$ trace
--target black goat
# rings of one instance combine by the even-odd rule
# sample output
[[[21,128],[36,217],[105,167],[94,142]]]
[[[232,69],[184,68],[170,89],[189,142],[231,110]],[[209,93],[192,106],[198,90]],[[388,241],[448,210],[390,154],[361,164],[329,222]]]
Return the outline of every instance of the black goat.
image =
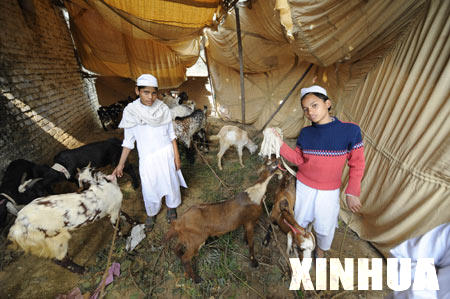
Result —
[[[10,202],[17,210],[17,206],[22,205],[26,205],[36,198],[48,195],[50,191],[45,185],[42,179],[51,169],[48,165],[38,165],[32,162],[22,159],[18,159],[11,162],[8,166],[4,174],[2,182],[0,186],[0,227],[4,226],[7,214],[7,203]]]
[[[108,106],[101,106],[97,111],[100,120],[104,130],[107,131],[110,129],[117,129],[122,117],[123,110],[128,104],[135,99],[128,97],[128,99],[117,102]]]
[[[178,96],[179,103],[180,105],[186,103],[188,101],[188,97],[187,93],[183,91],[184,92],[181,92]]]
[[[44,183],[46,186],[66,179],[67,174],[69,180],[74,181],[78,170],[83,168],[90,164],[91,167],[99,168],[109,165],[116,166],[119,162],[122,150],[121,141],[116,138],[111,138],[106,140],[95,142],[70,150],[63,150],[54,157],[54,169],[56,164],[63,166],[67,172],[66,176],[63,172],[52,169],[52,171],[47,173],[44,179]],[[125,166],[124,171],[130,175],[132,180],[132,184],[135,189],[139,187],[139,181],[131,164],[127,163]]]

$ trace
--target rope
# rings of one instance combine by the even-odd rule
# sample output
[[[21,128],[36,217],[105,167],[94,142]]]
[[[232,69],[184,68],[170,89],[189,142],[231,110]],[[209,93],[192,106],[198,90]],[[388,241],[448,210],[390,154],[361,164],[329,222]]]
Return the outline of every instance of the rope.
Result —
[[[283,158],[281,158],[281,160],[283,164],[283,165],[287,170],[289,173],[295,177],[296,177],[296,173],[293,169],[289,167]]]
[[[341,256],[342,251],[342,247],[345,241],[346,235],[351,222],[352,222],[354,213],[352,213],[348,222],[344,231],[344,235],[340,245],[339,253],[338,258],[342,257]]]
[[[102,278],[101,290],[100,291],[99,298],[103,298],[103,293],[105,286],[107,276],[111,261],[112,254],[113,248],[114,250],[115,241],[118,229],[118,225],[120,221],[120,215],[119,215],[118,215],[114,229],[114,232],[111,246],[108,256],[106,268]],[[120,210],[119,213],[120,214]]]
[[[262,132],[273,118],[280,110],[291,95],[304,78],[308,73],[312,67],[313,65],[313,63],[311,63],[308,67],[303,74],[288,93],[282,101],[281,103],[272,115],[271,115],[262,128],[259,132],[260,133]]]

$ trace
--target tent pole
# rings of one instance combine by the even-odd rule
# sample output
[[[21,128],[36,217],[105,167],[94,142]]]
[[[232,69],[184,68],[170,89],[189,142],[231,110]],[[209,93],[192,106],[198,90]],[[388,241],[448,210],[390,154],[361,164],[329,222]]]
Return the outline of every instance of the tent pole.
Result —
[[[273,118],[280,110],[290,96],[297,87],[301,82],[313,66],[313,63],[311,63],[303,74],[300,78],[295,84],[289,92],[284,98],[280,105],[278,107],[275,111],[266,122],[262,128],[258,133],[258,134],[262,132]]]
[[[242,45],[241,34],[240,24],[239,9],[238,5],[235,2],[234,7],[236,19],[236,26],[238,45],[239,58],[240,72],[240,77],[241,99],[241,105],[242,121],[242,125],[245,126],[245,95],[244,82],[243,61]]]
[[[209,66],[209,61],[206,47],[205,38],[206,40],[206,36],[205,33],[202,37],[202,42],[203,48],[205,55],[205,60],[207,61],[204,61],[207,67],[208,77],[209,82],[211,90],[213,101],[213,106],[215,107],[212,107],[217,114],[216,98],[213,84]]]

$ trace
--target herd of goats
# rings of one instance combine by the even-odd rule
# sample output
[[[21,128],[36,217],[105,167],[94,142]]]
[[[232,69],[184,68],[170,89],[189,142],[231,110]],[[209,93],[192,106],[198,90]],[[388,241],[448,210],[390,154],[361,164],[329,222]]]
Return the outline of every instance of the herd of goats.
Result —
[[[67,255],[68,245],[72,231],[107,216],[113,225],[121,219],[121,208],[123,196],[115,176],[107,175],[95,169],[110,165],[114,167],[119,161],[122,149],[120,140],[115,137],[106,140],[87,144],[78,148],[60,151],[54,158],[54,166],[41,165],[22,159],[12,161],[5,171],[0,188],[0,227],[6,226],[7,212],[16,215],[14,224],[9,229],[8,240],[12,242],[16,248],[40,257],[53,259],[56,263],[76,273],[83,273],[84,267],[73,262]],[[268,184],[272,177],[276,176],[281,180],[275,193],[274,202],[270,218],[271,222],[276,223],[287,236],[287,255],[293,253],[298,257],[298,250],[303,251],[303,257],[310,257],[315,247],[315,240],[312,233],[298,225],[293,216],[293,210],[295,202],[295,184],[296,178],[283,169],[279,159],[272,157],[266,159],[259,171],[259,177],[255,183],[244,191],[236,194],[233,199],[211,204],[205,203],[193,206],[171,223],[170,228],[166,235],[165,240],[176,238],[175,253],[180,257],[186,276],[199,283],[201,279],[192,269],[192,260],[208,237],[219,236],[243,226],[245,230],[245,239],[249,247],[251,266],[256,267],[258,263],[254,256],[253,235],[257,219],[263,214],[262,201]],[[178,141],[189,150],[197,137],[204,146],[203,150],[207,150],[206,134],[206,109],[197,109],[182,94],[178,97],[164,96],[164,100],[174,112],[173,122]],[[209,140],[219,140],[218,167],[222,170],[221,159],[225,151],[232,145],[237,149],[240,164],[244,166],[242,162],[242,151],[245,146],[251,153],[255,152],[258,146],[250,140],[246,131],[234,126],[224,126],[217,135],[210,136]],[[67,180],[79,185],[75,193],[55,194],[54,189],[55,184]],[[130,175],[134,189],[139,188],[139,181],[133,166],[127,163],[123,171]],[[270,241],[271,225],[263,243],[266,247]],[[98,115],[105,119],[106,112],[104,108]],[[110,122],[102,120],[105,129],[110,126]],[[187,115],[182,112],[187,106],[191,112]]]

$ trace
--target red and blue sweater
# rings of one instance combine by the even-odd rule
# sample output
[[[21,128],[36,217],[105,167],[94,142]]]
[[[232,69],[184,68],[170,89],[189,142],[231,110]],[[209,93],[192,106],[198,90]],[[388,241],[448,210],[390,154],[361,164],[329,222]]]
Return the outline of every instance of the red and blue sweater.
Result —
[[[332,122],[323,125],[315,124],[302,129],[298,138],[295,151],[285,143],[281,146],[280,154],[289,161],[298,166],[297,179],[304,184],[312,188],[322,190],[331,190],[338,189],[341,185],[342,172],[347,160],[349,167],[349,178],[348,187],[344,193],[360,197],[361,182],[364,172],[365,164],[363,143],[360,129],[358,125],[351,123],[342,122],[335,118]]]

